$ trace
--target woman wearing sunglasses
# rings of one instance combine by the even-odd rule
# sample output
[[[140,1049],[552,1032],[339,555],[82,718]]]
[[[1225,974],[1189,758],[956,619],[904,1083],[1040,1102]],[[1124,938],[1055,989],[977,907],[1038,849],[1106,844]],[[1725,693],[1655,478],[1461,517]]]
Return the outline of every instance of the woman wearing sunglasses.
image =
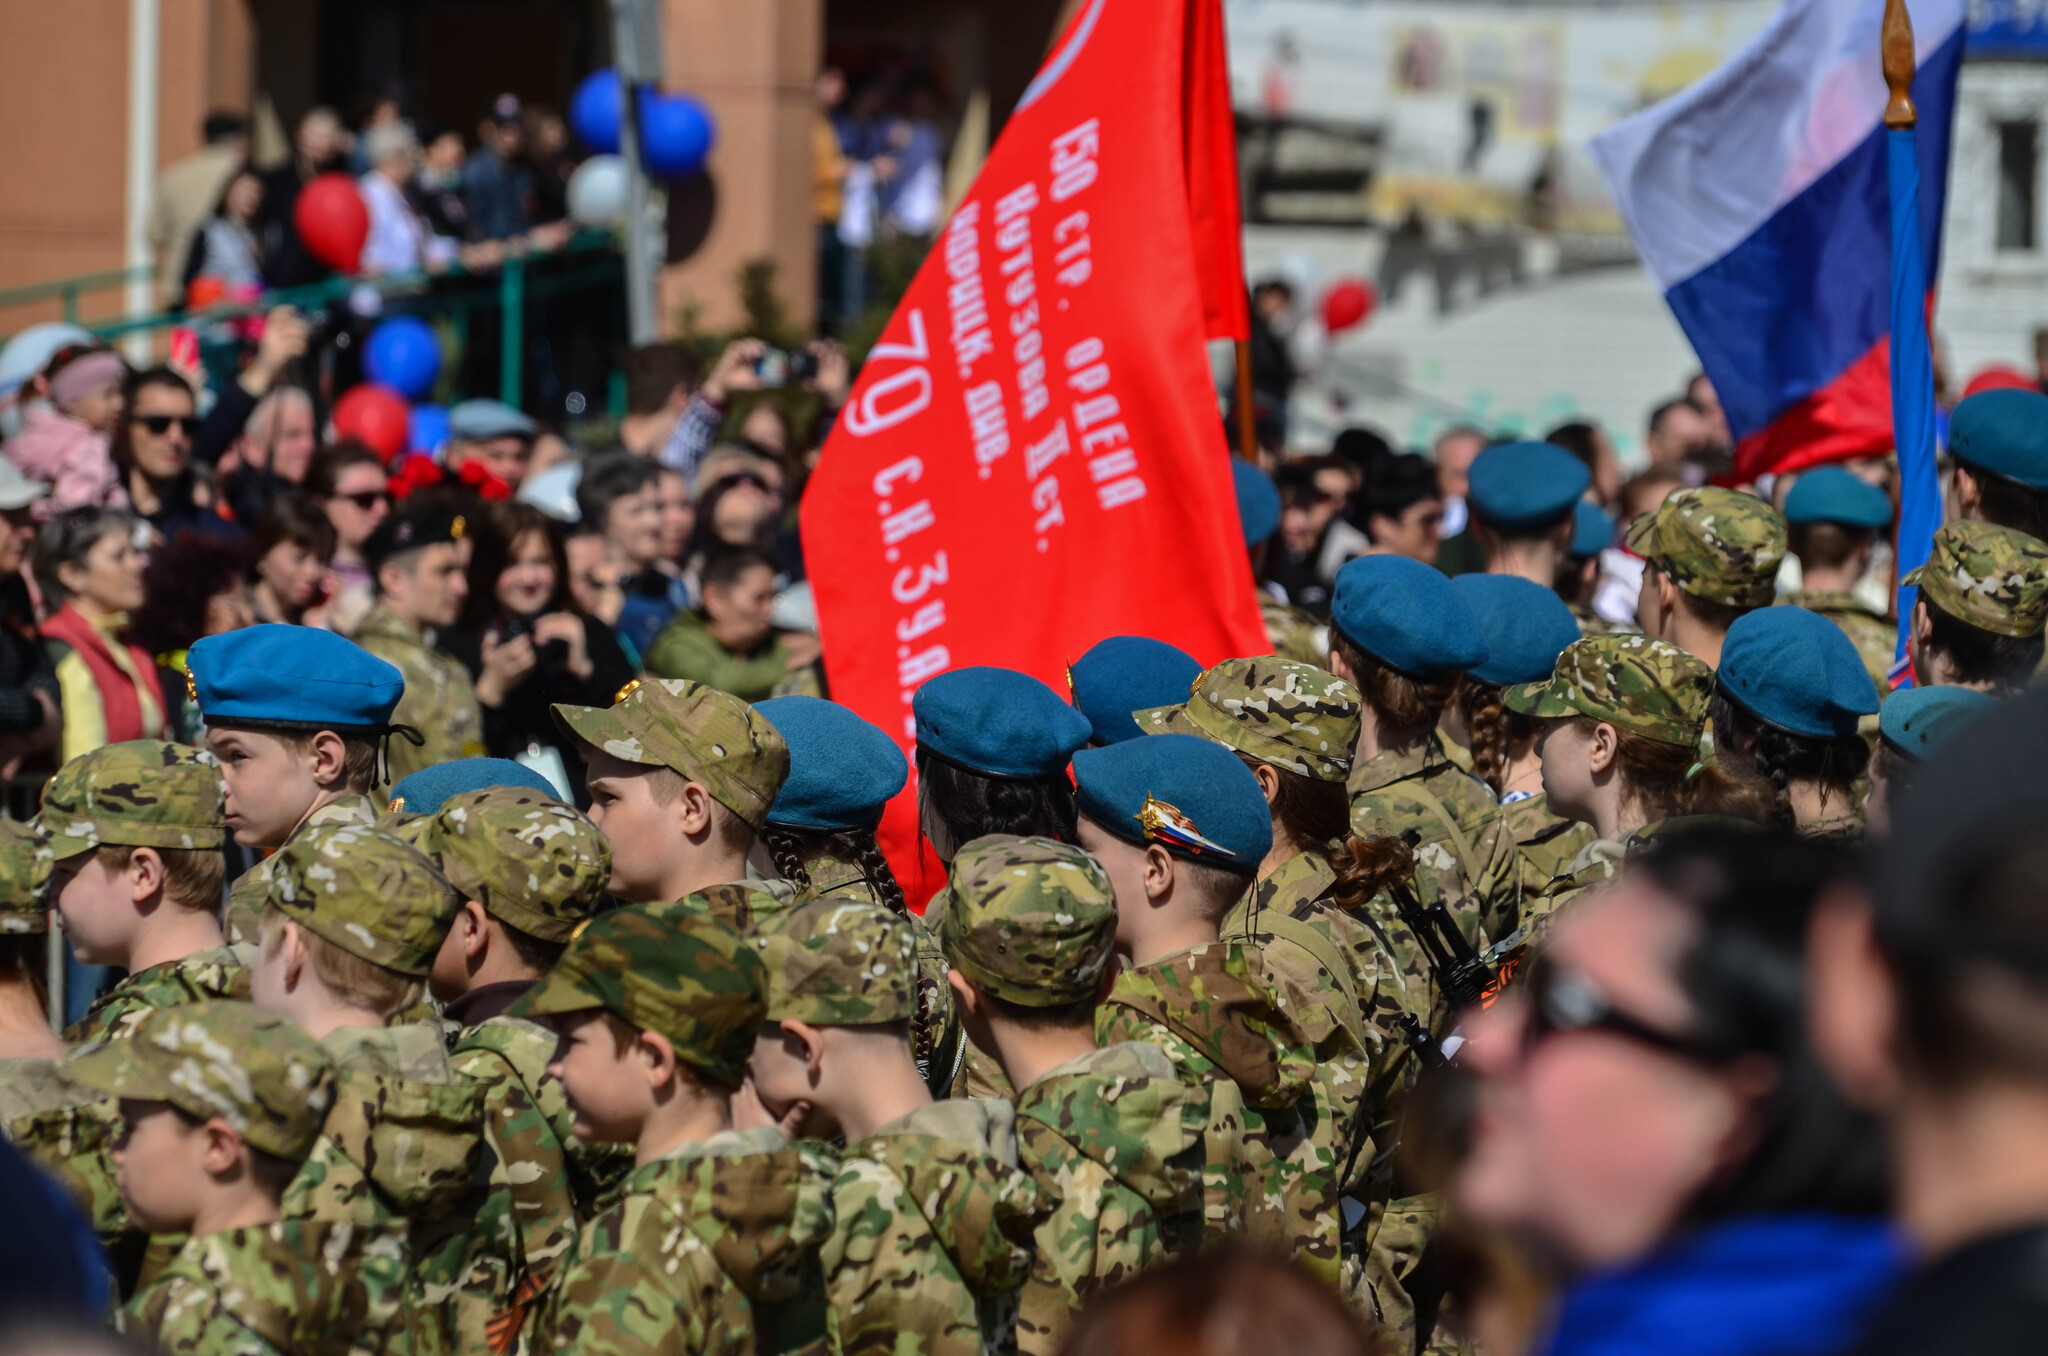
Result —
[[[1479,1082],[1468,1155],[1453,1181],[1453,1199],[1467,1223],[1515,1239],[1523,1257],[1564,1287],[1537,1350],[1555,1356],[1639,1352],[1668,1356],[1797,1356],[1841,1350],[1896,1276],[1904,1252],[1883,1221],[1883,1147],[1877,1127],[1839,1097],[1808,1049],[1803,1022],[1803,945],[1814,900],[1847,869],[1837,847],[1770,831],[1710,827],[1672,833],[1630,864],[1616,882],[1563,917],[1520,981],[1489,1009],[1467,1016],[1464,1062]]]
[[[200,425],[193,391],[186,379],[168,367],[155,367],[131,376],[126,389],[126,412],[111,451],[135,511],[152,528],[156,544],[170,543],[186,530],[227,539],[240,539],[243,530],[215,512],[212,486],[201,481],[193,466],[193,442]]]
[[[330,568],[335,588],[311,622],[348,636],[374,605],[374,583],[361,551],[364,544],[393,508],[384,465],[375,452],[358,442],[341,442],[320,450],[307,478],[307,489],[334,528],[335,539]]]

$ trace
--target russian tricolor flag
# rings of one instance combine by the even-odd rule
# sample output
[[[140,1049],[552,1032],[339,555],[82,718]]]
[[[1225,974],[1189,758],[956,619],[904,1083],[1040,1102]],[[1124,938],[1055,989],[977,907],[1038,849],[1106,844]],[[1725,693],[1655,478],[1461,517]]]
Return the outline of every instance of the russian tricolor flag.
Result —
[[[1590,146],[1647,270],[1656,280],[1717,390],[1737,443],[1738,479],[1856,455],[1882,455],[1894,447],[1889,369],[1891,234],[1884,110],[1888,101],[1879,52],[1884,0],[1790,0],[1768,28],[1721,68],[1680,94],[1607,129]],[[1920,242],[1927,278],[1937,274],[1956,85],[1963,54],[1965,0],[1908,0],[1919,66],[1911,94],[1919,110]]]

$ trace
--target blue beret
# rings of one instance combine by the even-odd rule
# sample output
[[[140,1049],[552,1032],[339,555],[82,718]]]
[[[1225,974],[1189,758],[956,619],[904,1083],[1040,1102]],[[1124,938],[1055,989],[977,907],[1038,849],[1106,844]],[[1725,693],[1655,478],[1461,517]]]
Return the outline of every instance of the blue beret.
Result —
[[[1433,567],[1403,556],[1372,555],[1352,559],[1337,573],[1331,607],[1331,621],[1344,638],[1386,665],[1411,676],[1426,679],[1470,669],[1486,660],[1489,651],[1475,619],[1447,577]]]
[[[1281,516],[1281,499],[1274,481],[1257,464],[1233,455],[1231,462],[1238,511],[1243,538],[1248,549],[1268,540],[1278,529]]]
[[[1093,743],[1107,745],[1144,736],[1131,712],[1186,702],[1202,669],[1196,659],[1174,646],[1145,637],[1117,636],[1099,642],[1070,665],[1069,675],[1074,705],[1093,727]]]
[[[1580,627],[1568,607],[1554,591],[1517,576],[1470,574],[1456,577],[1450,582],[1471,611],[1489,652],[1485,661],[1466,670],[1478,682],[1500,687],[1548,679],[1562,650],[1581,638]]]
[[[1892,520],[1892,505],[1889,495],[1839,466],[1821,466],[1798,476],[1785,501],[1783,515],[1789,524],[1836,523],[1858,528],[1873,529],[1888,526]]]
[[[448,412],[448,435],[452,440],[481,441],[507,436],[531,439],[537,436],[539,429],[535,420],[521,411],[498,400],[476,399],[460,402]]]
[[[305,626],[266,624],[202,638],[188,652],[188,670],[201,713],[209,725],[277,726],[308,730],[384,730],[404,690],[404,677],[396,667],[332,632]]]
[[[1600,507],[1581,498],[1574,507],[1574,533],[1569,555],[1579,558],[1588,558],[1596,555],[1614,543],[1615,521]]]
[[[493,788],[517,788],[535,790],[553,799],[562,800],[561,791],[539,773],[507,758],[481,757],[454,760],[424,768],[401,779],[392,789],[391,811],[414,815],[433,815],[452,797]]]
[[[1832,620],[1802,607],[1763,607],[1742,616],[1728,629],[1716,678],[1719,685],[1734,701],[1764,722],[1796,735],[1814,738],[1832,738],[1855,734],[1860,718],[1879,712],[1879,698],[1874,684],[1853,643]]]
[[[1019,779],[1051,777],[1062,773],[1075,752],[1086,745],[1092,733],[1089,722],[1045,684],[1021,672],[991,667],[969,667],[938,675],[915,692],[912,703],[918,747],[945,761],[981,775]]]
[[[1467,501],[1473,513],[1489,525],[1510,530],[1530,530],[1548,527],[1568,517],[1592,481],[1587,465],[1564,449],[1546,442],[1519,442],[1492,447],[1482,451],[1470,466]]]
[[[825,831],[872,828],[879,821],[884,805],[906,786],[909,765],[899,747],[884,731],[836,702],[805,696],[790,696],[758,702],[754,708],[780,732],[790,749],[790,773],[765,817],[769,824],[801,829]]]
[[[1886,699],[1880,712],[1879,727],[1882,740],[1913,761],[1922,761],[1979,715],[2000,705],[1998,699],[1987,692],[1952,686],[1904,688]]]
[[[1960,402],[1952,412],[1949,427],[1949,451],[1955,459],[1975,469],[1993,473],[2035,490],[2048,490],[2048,395],[2016,387],[1983,391]]]
[[[1158,843],[1177,855],[1247,873],[1255,873],[1272,846],[1271,813],[1257,778],[1235,753],[1223,745],[1197,736],[1169,733],[1077,753],[1073,760],[1079,812],[1114,837],[1135,844]]]

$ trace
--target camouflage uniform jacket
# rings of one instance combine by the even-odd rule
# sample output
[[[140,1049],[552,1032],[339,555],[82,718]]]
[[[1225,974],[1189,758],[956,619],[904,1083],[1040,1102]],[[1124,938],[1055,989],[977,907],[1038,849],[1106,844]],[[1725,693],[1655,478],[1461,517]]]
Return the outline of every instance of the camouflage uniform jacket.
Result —
[[[1283,658],[1321,668],[1328,667],[1327,629],[1309,613],[1278,600],[1261,588],[1258,593],[1260,608],[1271,651]]]
[[[1112,1044],[1055,1067],[1021,1089],[1015,1102],[1020,1161],[1025,1170],[1059,1202],[1036,1229],[1036,1257],[1020,1298],[1017,1345],[1022,1356],[1056,1356],[1077,1314],[1094,1295],[1161,1261],[1194,1251],[1201,1243],[1204,1147],[1210,1100],[1206,1090],[1183,1081],[1164,1052],[1148,1043]]]
[[[210,999],[248,1001],[251,996],[249,962],[251,957],[230,947],[211,948],[131,974],[93,1002],[84,1016],[63,1033],[68,1046],[101,1040],[126,1038],[141,1015],[149,1011]]]
[[[1552,879],[1528,910],[1524,926],[1513,940],[1518,947],[1535,947],[1552,924],[1558,911],[1596,885],[1617,875],[1633,844],[1636,834],[1618,838],[1590,840],[1558,875]]]
[[[1503,803],[1502,808],[1517,848],[1521,897],[1525,902],[1525,910],[1546,891],[1553,879],[1562,874],[1593,839],[1592,827],[1581,822],[1563,819],[1549,811],[1546,793],[1539,792]]]
[[[821,1253],[840,1356],[963,1356],[1014,1349],[1017,1297],[1035,1262],[1034,1230],[1053,1208],[1054,1200],[1018,1167],[1014,1112],[1009,1103],[989,1100],[940,1101],[904,1116],[845,1149],[831,1195],[835,1229]]]
[[[1620,623],[1614,622],[1586,607],[1571,605],[1569,609],[1574,619],[1578,622],[1582,639],[1608,635],[1637,634],[1640,628],[1632,623]]]
[[[110,1155],[123,1127],[117,1100],[76,1082],[60,1061],[30,1058],[0,1059],[0,1133],[29,1159],[57,1178],[102,1238],[109,1242],[128,1230],[126,1210],[116,1186],[117,1166]]]
[[[709,913],[727,923],[744,936],[752,933],[759,919],[783,911],[800,898],[801,890],[792,882],[779,879],[748,879],[706,887],[678,901],[667,901],[646,906],[652,913],[661,914],[672,911],[682,914]]]
[[[186,1241],[170,1264],[131,1300],[122,1319],[124,1329],[169,1356],[350,1356],[377,1351],[387,1330],[400,1316],[404,1263],[403,1245],[393,1226],[364,1229],[342,1222],[288,1220],[268,1225],[225,1230]]]
[[[390,776],[394,783],[412,773],[442,763],[484,754],[482,712],[469,673],[460,661],[430,645],[418,629],[381,606],[363,619],[352,638],[366,650],[400,669],[406,688],[392,716],[392,722],[411,726],[424,734],[425,744],[415,747],[409,740],[394,738],[390,745]]]
[[[1893,663],[1897,638],[1897,627],[1849,591],[1816,591],[1793,592],[1780,599],[1781,605],[1795,605],[1817,613],[1834,622],[1851,641],[1882,696],[1890,691],[1889,671]]]
[[[536,1351],[598,1356],[760,1356],[818,1346],[830,1328],[819,1254],[833,1230],[831,1192],[836,1163],[815,1143],[787,1143],[772,1129],[725,1132],[684,1146],[630,1173],[616,1202],[582,1228],[537,1331]]]
[[[257,929],[274,869],[275,853],[257,863],[235,881],[231,888],[224,925],[230,943],[254,946],[258,943]],[[349,794],[313,809],[287,839],[287,843],[308,829],[331,825],[374,825],[377,821],[378,809],[369,796]]]
[[[1341,1218],[1334,1147],[1320,1130],[1338,1119],[1314,1082],[1315,1052],[1278,997],[1257,980],[1265,965],[1254,946],[1220,942],[1191,947],[1122,971],[1096,1017],[1098,1044],[1142,1040],[1162,1047],[1184,1080],[1212,1088],[1204,1173],[1205,1217],[1211,1237],[1244,1232],[1257,1242],[1286,1252],[1336,1278]]]
[[[1349,780],[1353,831],[1362,836],[1405,837],[1412,832],[1417,865],[1415,892],[1425,907],[1440,898],[1476,947],[1507,934],[1518,926],[1520,908],[1519,873],[1514,840],[1491,789],[1475,777],[1458,771],[1447,757],[1440,737],[1433,730],[1427,738],[1403,748],[1387,750],[1353,767]]]

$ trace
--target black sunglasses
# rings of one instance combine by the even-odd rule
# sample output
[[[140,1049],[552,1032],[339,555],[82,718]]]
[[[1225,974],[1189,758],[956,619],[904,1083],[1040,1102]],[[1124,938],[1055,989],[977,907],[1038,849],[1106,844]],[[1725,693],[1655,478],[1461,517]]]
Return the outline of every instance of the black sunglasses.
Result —
[[[334,495],[333,497],[349,502],[362,511],[370,511],[380,503],[388,505],[392,502],[392,497],[388,491],[366,491]]]
[[[138,415],[132,417],[130,422],[143,427],[154,436],[163,436],[176,424],[188,437],[196,436],[202,422],[197,416]]]
[[[1615,1009],[1605,992],[1584,975],[1558,965],[1541,953],[1527,965],[1521,984],[1528,1004],[1522,1043],[1524,1057],[1553,1036],[1587,1032],[1604,1032],[1693,1063],[1714,1064],[1725,1062],[1694,1038],[1663,1031]]]

